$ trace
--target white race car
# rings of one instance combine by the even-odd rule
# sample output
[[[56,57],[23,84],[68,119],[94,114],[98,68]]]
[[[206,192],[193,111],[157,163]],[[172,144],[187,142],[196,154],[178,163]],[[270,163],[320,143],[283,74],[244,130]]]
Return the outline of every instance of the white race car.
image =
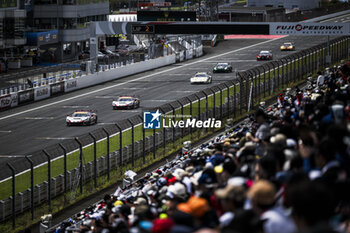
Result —
[[[66,118],[66,122],[67,126],[76,125],[87,125],[96,124],[97,122],[97,114],[95,110],[77,110],[72,114],[67,116]]]
[[[114,110],[119,109],[135,109],[139,107],[140,105],[140,101],[138,98],[131,96],[120,96],[118,99],[113,101],[112,104]]]
[[[212,79],[211,75],[207,72],[197,72],[190,80],[191,84],[208,84],[212,83]]]

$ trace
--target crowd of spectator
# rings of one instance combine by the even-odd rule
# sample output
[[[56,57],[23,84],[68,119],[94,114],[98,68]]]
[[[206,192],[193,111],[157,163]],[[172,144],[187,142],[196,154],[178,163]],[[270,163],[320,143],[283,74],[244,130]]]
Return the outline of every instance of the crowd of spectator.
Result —
[[[310,79],[306,87],[286,91],[280,94],[275,105],[265,108],[261,107],[246,122],[192,151],[186,151],[170,162],[126,187],[120,188],[112,195],[106,195],[102,201],[95,205],[89,207],[57,227],[56,232],[141,233],[188,233],[192,232],[205,233],[217,232],[232,233],[286,233],[303,232],[307,233],[350,232],[350,97],[350,61],[337,67],[327,68],[324,73],[319,73],[315,80]]]

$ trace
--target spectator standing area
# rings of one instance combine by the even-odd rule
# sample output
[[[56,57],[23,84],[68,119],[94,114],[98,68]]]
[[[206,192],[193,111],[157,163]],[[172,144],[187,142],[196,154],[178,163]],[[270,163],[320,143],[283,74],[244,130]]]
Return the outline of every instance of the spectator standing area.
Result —
[[[350,62],[329,68],[314,80],[310,78],[305,87],[297,87],[293,90],[289,89],[279,95],[275,104],[266,108],[262,105],[257,111],[240,125],[229,130],[225,133],[191,151],[184,150],[175,160],[134,182],[130,182],[131,178],[126,176],[126,186],[117,188],[114,194],[106,194],[102,201],[82,211],[53,229],[52,232],[152,232],[156,233],[167,232],[219,232],[256,233],[331,232],[349,232],[349,222],[350,192],[349,178],[350,170],[350,88],[349,84]]]

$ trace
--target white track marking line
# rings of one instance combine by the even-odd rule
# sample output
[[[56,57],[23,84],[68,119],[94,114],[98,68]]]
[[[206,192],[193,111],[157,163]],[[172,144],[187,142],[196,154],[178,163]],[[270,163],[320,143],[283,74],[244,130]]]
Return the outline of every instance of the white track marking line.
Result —
[[[24,117],[19,119],[30,120],[47,120],[54,119],[54,117]]]
[[[57,106],[60,108],[72,108],[76,109],[83,108],[81,109],[85,108],[89,108],[91,106],[72,106],[68,105],[66,106]]]
[[[37,107],[26,110],[16,113],[12,114],[2,117],[0,117],[0,120],[3,120],[26,113],[34,111],[40,109],[44,108],[61,103],[79,98],[110,89],[129,83],[141,80],[157,75],[165,73],[185,67],[200,63],[204,61],[208,61],[210,59],[216,58],[230,54],[250,48],[258,46],[278,40],[285,38],[285,37],[281,38],[278,38],[265,41],[259,43],[244,47],[231,51],[213,56],[185,64],[184,64],[180,67],[175,67],[171,68],[151,74],[138,78],[113,85],[85,93],[64,99]]]
[[[328,19],[320,21],[321,23],[324,22],[334,21],[336,19],[340,19],[350,14],[345,14],[340,16],[339,16],[331,18],[332,19]],[[337,22],[336,20],[335,22]]]
[[[0,133],[11,133],[13,131],[9,130],[0,130]]]
[[[93,98],[104,99],[109,99],[118,98],[118,96],[116,95],[114,96],[96,96]]]
[[[39,140],[62,140],[73,139],[73,136],[72,138],[62,137],[37,137],[34,139]]]

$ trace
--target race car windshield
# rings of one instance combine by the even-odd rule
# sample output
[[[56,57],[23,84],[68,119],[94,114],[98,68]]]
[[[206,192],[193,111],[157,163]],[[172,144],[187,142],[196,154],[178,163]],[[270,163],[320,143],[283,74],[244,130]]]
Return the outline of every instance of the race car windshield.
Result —
[[[284,45],[291,46],[293,44],[289,43],[284,43]]]
[[[196,77],[206,77],[206,75],[204,74],[197,74]]]
[[[76,113],[72,114],[72,117],[88,117],[88,114],[79,113]]]
[[[132,101],[132,99],[130,98],[122,98],[117,101]]]
[[[227,63],[218,63],[218,66],[227,66],[229,64]]]

